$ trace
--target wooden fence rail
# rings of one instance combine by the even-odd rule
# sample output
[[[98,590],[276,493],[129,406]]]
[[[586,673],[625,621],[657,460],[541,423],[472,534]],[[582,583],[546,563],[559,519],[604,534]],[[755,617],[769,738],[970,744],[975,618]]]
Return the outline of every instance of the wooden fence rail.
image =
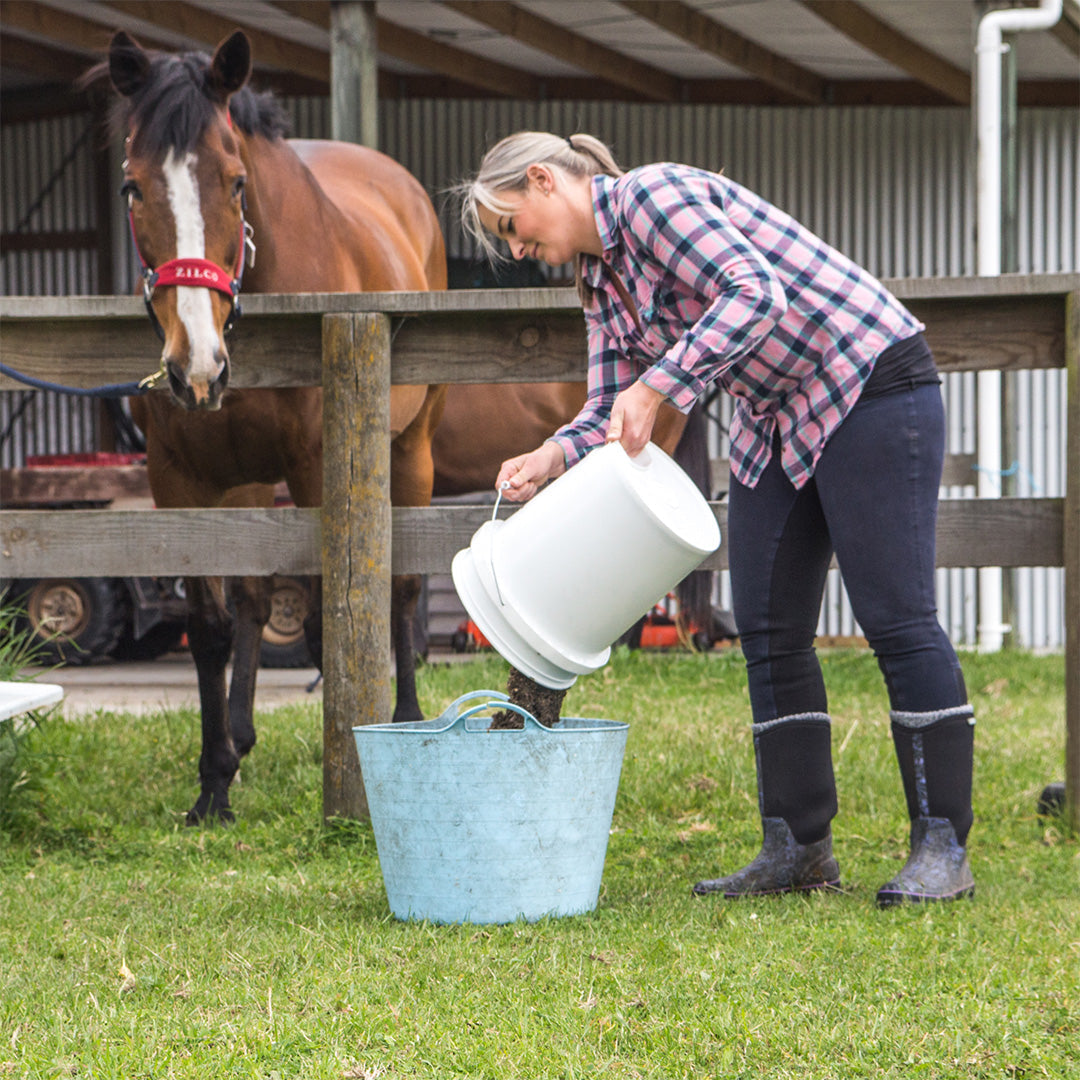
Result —
[[[363,439],[363,431],[388,429],[388,389],[394,383],[581,380],[585,364],[584,327],[576,298],[570,290],[532,289],[421,294],[250,296],[230,344],[234,387],[324,385],[325,506],[321,509],[97,511],[0,511],[0,577],[210,573],[322,573],[328,618],[324,619],[324,811],[328,814],[361,814],[366,807],[351,732],[353,723],[385,721],[390,712],[389,579],[391,572],[446,572],[451,559],[491,511],[473,507],[389,510],[389,451],[384,441]],[[1065,566],[1066,643],[1065,732],[1066,799],[1072,827],[1080,827],[1080,275],[1058,274],[980,279],[914,279],[887,283],[924,322],[941,370],[1068,368],[1067,490],[1064,498],[945,500],[939,505],[939,566]],[[0,353],[5,364],[27,374],[77,388],[139,379],[157,366],[141,300],[114,297],[0,298]],[[704,565],[722,570],[728,557],[723,547]],[[0,390],[20,385],[0,375]],[[715,505],[723,532],[726,507]]]

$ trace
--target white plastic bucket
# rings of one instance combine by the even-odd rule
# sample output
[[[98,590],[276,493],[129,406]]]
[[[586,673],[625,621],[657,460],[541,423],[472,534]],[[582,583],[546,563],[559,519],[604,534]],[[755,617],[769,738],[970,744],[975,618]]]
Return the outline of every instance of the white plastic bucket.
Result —
[[[720,532],[714,513],[691,480],[669,456],[650,442],[638,457],[630,458],[617,442],[594,451],[504,521],[487,521],[473,536],[470,547],[458,552],[452,563],[453,582],[463,604],[484,635],[510,664],[539,684],[556,690],[570,687],[578,675],[593,672],[608,662],[611,644],[720,545]]]

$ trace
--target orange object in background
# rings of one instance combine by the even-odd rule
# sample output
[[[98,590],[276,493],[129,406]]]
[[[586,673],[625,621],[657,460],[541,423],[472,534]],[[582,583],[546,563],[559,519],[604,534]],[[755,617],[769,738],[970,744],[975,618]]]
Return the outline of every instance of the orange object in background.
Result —
[[[631,648],[657,649],[683,648],[699,651],[708,651],[718,642],[733,641],[735,636],[734,627],[727,624],[721,616],[720,624],[704,631],[694,624],[680,625],[676,595],[672,593],[656,604],[640,623],[640,638],[634,633],[633,640],[625,639]],[[460,653],[492,648],[491,643],[472,619],[467,618],[460,623],[451,641],[454,651]]]
[[[453,650],[459,653],[475,651],[482,648],[490,649],[492,647],[490,642],[472,619],[466,619],[461,623],[453,636],[452,643]]]

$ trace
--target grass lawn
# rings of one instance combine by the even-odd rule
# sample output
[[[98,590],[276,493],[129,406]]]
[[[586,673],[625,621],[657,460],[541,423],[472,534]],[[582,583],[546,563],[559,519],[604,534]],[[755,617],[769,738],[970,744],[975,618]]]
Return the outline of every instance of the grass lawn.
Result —
[[[236,825],[187,829],[181,819],[197,793],[198,715],[176,711],[143,718],[109,713],[73,724],[52,718],[31,736],[26,779],[0,824],[0,1077],[187,1078],[522,1078],[993,1078],[1080,1077],[1080,843],[1034,809],[1044,783],[1062,779],[1064,659],[1015,653],[961,658],[977,714],[975,812],[970,851],[978,889],[973,902],[878,911],[873,896],[906,854],[907,822],[880,677],[869,653],[823,652],[834,720],[833,749],[841,799],[834,834],[846,889],[841,895],[731,902],[691,897],[692,881],[736,868],[757,852],[759,833],[745,680],[738,655],[631,654],[621,649],[608,667],[574,686],[563,713],[627,720],[630,732],[598,909],[590,915],[507,926],[438,926],[397,921],[389,914],[370,825],[321,822],[321,714],[315,705],[280,709],[259,716],[260,739],[233,791]],[[430,716],[467,689],[504,686],[507,666],[496,658],[420,671],[421,702]]]

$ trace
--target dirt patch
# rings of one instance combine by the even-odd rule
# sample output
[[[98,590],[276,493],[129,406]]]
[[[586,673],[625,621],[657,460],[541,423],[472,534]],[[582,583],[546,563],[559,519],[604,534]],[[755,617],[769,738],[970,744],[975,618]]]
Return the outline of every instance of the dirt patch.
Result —
[[[552,690],[537,683],[511,666],[506,687],[506,692],[510,701],[529,712],[544,726],[551,727],[558,722],[562,703],[566,695],[567,690]],[[502,710],[494,715],[490,726],[490,730],[520,729],[524,727],[524,718],[511,710]]]

